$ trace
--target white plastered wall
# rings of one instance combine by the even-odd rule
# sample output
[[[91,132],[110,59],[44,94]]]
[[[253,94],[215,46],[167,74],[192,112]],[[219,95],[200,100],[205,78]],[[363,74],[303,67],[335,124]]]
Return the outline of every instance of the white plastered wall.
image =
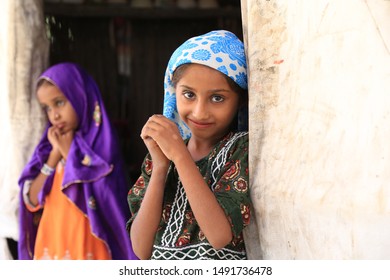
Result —
[[[44,123],[44,117],[35,96],[35,80],[47,65],[48,49],[49,44],[45,32],[42,4],[42,0],[2,0],[0,4],[0,129],[1,133],[0,142],[0,259],[7,259],[11,258],[5,238],[18,239],[18,221],[17,216],[19,187],[17,182],[22,170],[32,153],[34,148],[41,136]]]
[[[257,259],[390,259],[390,35],[390,1],[386,0],[268,0],[241,0],[244,37],[248,57],[250,97],[249,105],[250,125],[250,174],[251,194],[254,204],[254,220],[245,235],[249,258]]]

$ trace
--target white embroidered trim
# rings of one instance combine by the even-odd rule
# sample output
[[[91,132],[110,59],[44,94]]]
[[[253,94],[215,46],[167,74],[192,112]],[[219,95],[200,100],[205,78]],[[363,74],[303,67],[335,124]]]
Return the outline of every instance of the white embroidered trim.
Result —
[[[184,219],[185,211],[188,201],[185,192],[184,188],[181,183],[180,178],[178,181],[176,195],[172,206],[171,213],[167,226],[162,237],[161,242],[163,246],[170,246],[175,247],[175,242],[178,238]]]
[[[235,142],[238,138],[242,137],[248,134],[248,132],[241,132],[233,135],[233,136],[224,146],[218,153],[215,157],[215,158],[211,165],[211,180],[212,178],[211,190],[214,191],[216,183],[217,183],[217,177],[223,167],[226,163],[227,154],[231,147]]]
[[[173,259],[177,260],[192,259],[210,259],[233,260],[242,260],[246,259],[246,252],[239,252],[225,248],[218,250],[214,249],[209,243],[205,242],[201,243],[178,248],[174,248],[154,245],[153,248],[152,259],[160,259],[169,260]]]
[[[72,260],[69,250],[66,250],[64,256],[60,257],[57,255],[51,256],[49,253],[49,249],[45,247],[43,253],[42,257],[38,260]],[[94,256],[93,253],[87,251],[85,260],[94,260]]]

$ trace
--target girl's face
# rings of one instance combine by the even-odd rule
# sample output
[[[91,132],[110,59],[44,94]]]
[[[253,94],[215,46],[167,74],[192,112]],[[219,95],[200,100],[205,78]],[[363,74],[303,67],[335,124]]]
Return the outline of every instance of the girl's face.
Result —
[[[62,134],[72,131],[76,130],[78,126],[78,118],[76,113],[68,99],[65,96],[57,87],[45,81],[37,90],[37,96],[40,103],[44,109],[47,114],[49,120],[53,126],[57,127]]]
[[[198,64],[191,64],[185,69],[176,85],[176,95],[178,112],[181,118],[191,130],[192,136],[199,138],[207,139],[216,142],[228,132],[236,114],[239,106],[240,101],[239,94],[231,89],[224,75],[216,70],[206,66]]]

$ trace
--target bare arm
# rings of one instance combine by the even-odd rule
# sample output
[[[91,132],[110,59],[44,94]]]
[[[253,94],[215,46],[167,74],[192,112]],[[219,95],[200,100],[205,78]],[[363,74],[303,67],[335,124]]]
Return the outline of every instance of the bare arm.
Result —
[[[134,252],[139,259],[150,259],[156,232],[161,218],[166,172],[164,169],[154,169],[146,192],[137,215],[132,224],[130,231],[130,235]]]
[[[187,195],[188,200],[194,213],[194,215],[200,227],[210,243],[215,249],[220,249],[226,246],[232,240],[233,236],[230,224],[222,208],[219,204],[215,196],[206,183],[188,152],[188,155],[178,155],[173,160],[180,177],[182,183]]]
[[[149,135],[146,131],[148,130],[148,121],[141,132],[141,137],[148,149],[153,161],[153,167],[151,177],[144,197],[139,210],[132,224],[130,231],[130,237],[132,241],[133,250],[139,259],[150,259],[156,232],[161,218],[166,177],[170,163],[154,140]]]
[[[73,131],[66,133],[61,135],[57,128],[51,126],[48,130],[48,139],[52,146],[52,149],[46,162],[49,167],[55,169],[58,163],[62,158],[67,159],[73,137]],[[30,201],[33,205],[38,205],[38,195],[43,187],[45,181],[48,176],[40,172],[34,180],[32,181],[31,186],[29,193],[29,197]]]
[[[38,205],[38,195],[42,188],[46,179],[48,176],[40,172],[36,178],[32,181],[30,190],[29,195],[30,202],[34,205]],[[54,169],[61,158],[61,156],[59,152],[55,150],[52,150],[46,163],[48,166]]]

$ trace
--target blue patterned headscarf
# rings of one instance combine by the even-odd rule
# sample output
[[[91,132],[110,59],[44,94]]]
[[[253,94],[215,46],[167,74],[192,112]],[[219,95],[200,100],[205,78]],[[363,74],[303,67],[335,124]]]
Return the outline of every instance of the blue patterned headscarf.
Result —
[[[188,139],[191,135],[190,130],[180,118],[177,111],[175,89],[172,83],[172,77],[175,70],[181,65],[189,63],[195,63],[205,65],[217,70],[229,77],[243,89],[247,91],[247,71],[246,58],[243,44],[236,35],[228,31],[222,30],[212,31],[206,34],[190,38],[174,51],[170,59],[165,73],[164,88],[165,93],[164,98],[164,104],[163,115],[175,122],[178,126],[183,139]],[[239,124],[246,126],[239,119]],[[245,130],[246,128],[241,129],[239,126],[238,130]]]

